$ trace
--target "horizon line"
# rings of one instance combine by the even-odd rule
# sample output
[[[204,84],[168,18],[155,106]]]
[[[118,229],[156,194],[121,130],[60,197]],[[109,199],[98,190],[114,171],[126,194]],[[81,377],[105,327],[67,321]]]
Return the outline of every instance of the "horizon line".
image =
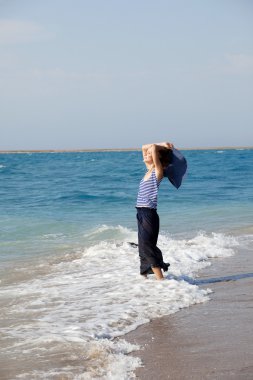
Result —
[[[132,151],[141,151],[141,148],[81,148],[79,149],[14,149],[0,150],[0,154],[25,153],[66,153],[77,152],[75,153],[82,152],[109,152]],[[245,149],[253,149],[253,146],[214,146],[212,147],[201,147],[181,148],[178,149],[182,150],[222,150]]]

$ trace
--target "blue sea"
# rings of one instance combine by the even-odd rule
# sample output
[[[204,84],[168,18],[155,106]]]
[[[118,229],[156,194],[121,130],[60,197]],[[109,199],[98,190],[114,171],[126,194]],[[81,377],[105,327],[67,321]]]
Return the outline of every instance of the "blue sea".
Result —
[[[133,377],[133,371],[140,363],[139,359],[128,354],[136,348],[123,339],[125,334],[151,319],[176,312],[183,307],[188,307],[193,304],[208,301],[211,289],[196,286],[188,282],[186,278],[198,276],[198,272],[210,264],[215,265],[215,258],[225,258],[251,247],[253,238],[253,178],[252,173],[253,149],[187,150],[183,152],[188,162],[188,172],[180,189],[175,189],[166,178],[159,189],[158,210],[160,217],[160,234],[158,244],[163,252],[165,260],[171,263],[170,271],[162,283],[155,280],[152,274],[146,281],[139,276],[138,251],[128,242],[137,242],[135,203],[140,179],[145,172],[141,151],[70,152],[62,153],[20,153],[0,155],[0,262],[1,332],[0,379],[129,379]]]

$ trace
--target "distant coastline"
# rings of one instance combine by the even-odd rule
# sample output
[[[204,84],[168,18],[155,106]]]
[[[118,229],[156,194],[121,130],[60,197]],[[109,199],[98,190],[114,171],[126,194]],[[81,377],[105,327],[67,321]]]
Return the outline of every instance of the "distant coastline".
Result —
[[[92,149],[52,149],[32,150],[28,149],[28,150],[23,149],[17,150],[0,150],[0,154],[31,153],[71,153],[94,152],[122,152],[135,151],[139,151],[142,149],[140,148],[102,148],[94,149],[96,148]],[[200,150],[230,150],[239,149],[237,150],[244,149],[253,149],[253,146],[219,146],[215,147],[202,147],[182,148],[178,148],[183,151]]]

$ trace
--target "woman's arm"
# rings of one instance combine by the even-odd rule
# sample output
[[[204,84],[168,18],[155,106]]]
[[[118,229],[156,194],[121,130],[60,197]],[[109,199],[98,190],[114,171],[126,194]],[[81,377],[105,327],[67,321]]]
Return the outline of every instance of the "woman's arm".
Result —
[[[156,176],[158,180],[162,179],[163,177],[164,169],[162,164],[160,160],[160,156],[159,152],[162,150],[171,149],[173,149],[173,144],[168,142],[163,142],[165,143],[153,144],[151,146],[151,151],[152,157],[156,172]]]
[[[162,164],[160,160],[159,153],[160,149],[161,150],[166,148],[160,145],[153,144],[151,148],[151,152],[153,161],[155,167],[156,175],[157,179],[159,180],[163,178],[163,168]]]

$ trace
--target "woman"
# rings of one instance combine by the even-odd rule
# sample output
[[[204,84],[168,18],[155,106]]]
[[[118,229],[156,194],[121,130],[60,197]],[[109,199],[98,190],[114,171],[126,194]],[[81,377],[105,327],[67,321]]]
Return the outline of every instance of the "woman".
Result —
[[[137,211],[138,231],[138,242],[140,262],[140,274],[146,277],[148,273],[154,273],[157,280],[163,280],[163,276],[162,269],[167,272],[169,264],[168,263],[164,263],[162,253],[158,247],[156,246],[159,232],[159,217],[157,213],[157,198],[159,186],[164,176],[164,169],[171,163],[173,145],[170,143],[163,142],[165,143],[142,145],[143,160],[147,168],[147,172],[140,183],[136,206]]]

